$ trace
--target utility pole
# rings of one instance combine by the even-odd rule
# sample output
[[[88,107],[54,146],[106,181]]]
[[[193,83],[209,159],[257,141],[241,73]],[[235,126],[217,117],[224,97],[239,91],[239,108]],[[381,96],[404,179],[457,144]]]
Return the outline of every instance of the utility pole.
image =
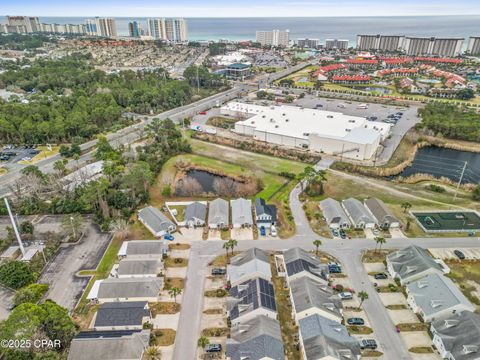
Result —
[[[460,186],[463,179],[464,173],[467,165],[467,161],[465,161],[464,164],[460,177],[460,178],[457,184],[455,192],[453,199],[453,203],[455,201],[457,196],[458,190]]]
[[[4,200],[10,219],[20,248],[22,255],[25,256],[25,250],[23,246],[19,232],[12,212],[7,198],[5,196]]]

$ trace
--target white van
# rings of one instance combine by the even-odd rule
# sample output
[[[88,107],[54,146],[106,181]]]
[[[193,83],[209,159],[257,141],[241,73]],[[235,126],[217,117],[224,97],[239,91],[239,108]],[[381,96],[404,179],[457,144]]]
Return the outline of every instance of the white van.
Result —
[[[368,109],[368,105],[364,103],[363,104],[359,104],[357,107],[357,109]]]

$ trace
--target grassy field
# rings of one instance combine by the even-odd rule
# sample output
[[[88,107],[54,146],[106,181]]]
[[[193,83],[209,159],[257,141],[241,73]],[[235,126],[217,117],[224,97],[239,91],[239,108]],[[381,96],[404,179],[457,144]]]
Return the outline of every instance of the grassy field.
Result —
[[[150,203],[154,206],[161,207],[166,200],[172,199],[172,197],[165,197],[161,192],[167,184],[171,184],[175,178],[176,170],[175,164],[180,160],[189,163],[234,177],[242,176],[253,177],[259,180],[263,184],[263,189],[251,198],[261,197],[278,206],[278,225],[279,236],[283,238],[291,236],[296,231],[288,204],[288,197],[296,182],[279,175],[282,171],[297,174],[302,173],[307,164],[295,161],[264,155],[191,139],[193,154],[186,154],[175,157],[167,161],[150,192]],[[139,232],[138,236],[145,235],[137,229],[133,228],[132,232]]]
[[[168,329],[157,329],[153,330],[154,344],[154,345],[159,346],[166,346],[173,345],[175,341],[176,333],[176,331],[172,329],[166,328]]]
[[[19,161],[20,164],[29,165],[35,164],[36,163],[47,158],[55,155],[58,154],[60,147],[58,146],[53,146],[52,145],[51,150],[46,146],[37,146],[39,147],[35,148],[41,152],[30,159],[32,160],[26,161]]]
[[[447,265],[450,267],[451,271],[448,275],[450,277],[458,284],[460,289],[469,300],[480,308],[480,298],[477,293],[480,293],[480,261],[446,261]]]

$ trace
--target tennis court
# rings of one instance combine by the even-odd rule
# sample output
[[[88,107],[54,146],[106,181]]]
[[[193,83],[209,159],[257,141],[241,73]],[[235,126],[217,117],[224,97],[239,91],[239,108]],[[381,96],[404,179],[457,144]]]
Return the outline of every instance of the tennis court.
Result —
[[[480,217],[475,211],[468,211],[464,212],[460,211],[439,211],[435,212],[411,212],[425,232],[471,232],[480,230]]]

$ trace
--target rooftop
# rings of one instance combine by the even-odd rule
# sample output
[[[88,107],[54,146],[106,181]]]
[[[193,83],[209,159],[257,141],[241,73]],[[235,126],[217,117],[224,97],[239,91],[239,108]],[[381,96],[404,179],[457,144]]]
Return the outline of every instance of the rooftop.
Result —
[[[313,133],[329,138],[349,140],[353,138],[362,140],[364,136],[375,139],[380,135],[384,136],[389,133],[390,125],[382,122],[367,121],[364,117],[351,116],[336,112],[282,105],[280,106],[262,106],[235,102],[231,102],[222,107],[221,109],[247,114],[252,117],[237,123],[245,126],[252,127],[257,131],[294,137],[300,139],[308,139],[309,135]],[[356,135],[354,129],[364,129],[361,134]]]
[[[439,272],[443,272],[442,266],[436,262],[434,260],[428,253],[427,250],[415,245],[412,245],[387,255],[387,262],[391,264],[395,272],[402,279],[408,278],[431,268],[438,270]]]
[[[230,298],[227,304],[227,308],[229,309],[230,318],[235,319],[243,315],[260,307],[267,309],[273,312],[276,312],[276,307],[273,284],[265,279],[259,278],[252,279],[233,287],[230,290]]]
[[[110,278],[103,280],[96,280],[87,298],[90,299],[102,299],[125,298],[134,298],[157,297],[160,291],[163,287],[163,280],[160,278]]]
[[[142,275],[157,274],[161,270],[163,266],[161,261],[157,259],[153,260],[138,259],[130,259],[126,258],[121,260],[118,267],[117,272],[120,275]]]
[[[145,301],[140,301],[138,302],[115,302],[102,304],[98,310],[95,318],[94,327],[105,327],[128,326],[141,326],[143,318],[150,317],[150,312],[148,309],[148,303]]]

